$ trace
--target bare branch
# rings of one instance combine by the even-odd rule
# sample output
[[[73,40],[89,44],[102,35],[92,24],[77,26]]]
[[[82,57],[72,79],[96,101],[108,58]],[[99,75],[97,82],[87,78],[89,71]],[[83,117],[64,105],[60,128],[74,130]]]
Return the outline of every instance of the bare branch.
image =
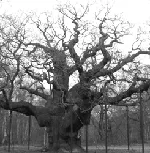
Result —
[[[132,62],[136,57],[142,54],[148,54],[149,56],[150,52],[150,51],[138,51],[137,53],[130,55],[123,59],[121,60],[123,61],[118,62],[118,63],[114,68],[107,70],[109,69],[99,69],[102,68],[99,64],[99,68],[97,65],[94,69],[89,70],[86,74],[89,79],[90,80],[94,78],[94,77],[97,78],[101,76],[111,75],[112,74],[120,69],[125,65],[128,63]]]
[[[116,105],[120,103],[118,102],[120,102],[124,99],[128,97],[131,97],[134,93],[138,93],[140,90],[140,92],[147,91],[149,89],[150,85],[150,80],[146,81],[139,86],[137,87],[135,87],[135,83],[133,83],[127,91],[121,93],[115,97],[108,97],[107,99],[107,103],[111,104],[115,104]]]
[[[39,76],[35,76],[32,71],[27,68],[29,67],[23,67],[25,68],[25,72],[32,78],[35,80],[43,82],[43,78]]]
[[[28,87],[24,86],[22,86],[21,84],[20,89],[23,89],[27,91],[31,94],[35,94],[35,95],[39,96],[44,99],[47,100],[51,97],[50,96],[42,92],[38,91],[38,89],[32,89]]]
[[[45,27],[44,30],[41,29],[39,24],[37,22],[36,24],[37,28],[41,31],[46,41],[47,45],[51,48],[51,44],[52,40],[51,39],[49,40],[46,34],[47,30],[49,27],[50,26]]]
[[[31,52],[36,51],[37,48],[39,48],[43,49],[45,52],[50,54],[53,55],[53,53],[56,49],[57,48],[49,47],[45,46],[39,43],[35,43],[29,42],[31,43],[26,43],[25,46],[30,46],[31,45],[37,47],[35,48],[33,48],[35,49]]]
[[[77,17],[71,22],[75,24],[74,33],[75,31],[74,38],[68,42],[70,43],[68,44],[64,44],[64,47],[67,47],[69,50],[71,56],[75,62],[75,64],[80,75],[83,71],[83,68],[80,62],[80,58],[77,54],[74,48],[75,46],[78,42],[78,38],[80,33],[78,29],[79,27],[77,20],[78,22],[78,18]]]
[[[100,22],[99,27],[99,32],[101,36],[100,35],[98,43],[94,46],[90,48],[87,47],[85,53],[84,51],[83,58],[81,60],[82,65],[86,60],[88,58],[96,55],[97,51],[101,51],[104,57],[102,61],[96,66],[100,68],[98,69],[102,69],[111,59],[111,57],[107,49],[105,49],[110,46],[108,46],[105,45],[105,41],[107,40],[109,36],[108,34],[103,32],[103,25],[106,20],[106,18],[102,18],[104,19]],[[112,43],[111,45],[113,45],[113,41]],[[113,47],[111,46],[109,47]]]
[[[74,32],[73,37],[69,42],[68,44],[63,41],[62,40],[62,44],[66,51],[68,49],[72,59],[74,60],[76,67],[80,75],[81,75],[82,71],[83,73],[83,68],[81,63],[80,62],[80,58],[77,54],[75,50],[75,45],[78,43],[79,39],[80,32],[79,29],[79,25],[78,21],[85,15],[88,9],[88,5],[85,10],[81,16],[79,18],[75,8],[73,6],[73,12],[72,10],[67,8],[67,7],[64,9],[60,8],[58,9],[60,13],[61,12],[64,16],[66,16],[71,19],[72,23],[76,26],[73,28]],[[72,14],[70,15],[74,17],[70,17],[64,10],[66,9],[69,13],[70,14]],[[66,31],[63,25],[64,36],[66,35]]]

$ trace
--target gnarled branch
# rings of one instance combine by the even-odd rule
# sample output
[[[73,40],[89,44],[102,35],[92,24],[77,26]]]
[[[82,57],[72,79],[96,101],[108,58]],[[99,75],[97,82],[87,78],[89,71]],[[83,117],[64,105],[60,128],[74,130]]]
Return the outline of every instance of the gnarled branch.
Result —
[[[87,76],[87,79],[88,77],[90,81],[91,80],[94,78],[97,78],[101,76],[111,75],[112,74],[120,69],[125,65],[128,63],[132,62],[135,58],[142,54],[150,54],[150,51],[138,51],[137,53],[130,55],[118,62],[118,63],[114,68],[110,69],[105,69],[101,67],[99,66],[101,65],[96,66],[94,69],[90,69],[88,72],[87,71],[85,75]]]
[[[38,91],[38,89],[32,89],[25,86],[22,86],[21,84],[20,89],[23,89],[27,91],[31,94],[35,94],[35,95],[39,96],[44,99],[47,100],[50,98],[50,95],[48,95],[42,92]]]

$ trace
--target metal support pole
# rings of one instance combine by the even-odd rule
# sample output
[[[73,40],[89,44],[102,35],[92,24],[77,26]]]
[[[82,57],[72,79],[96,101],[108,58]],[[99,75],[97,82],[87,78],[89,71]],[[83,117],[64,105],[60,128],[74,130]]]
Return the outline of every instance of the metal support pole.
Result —
[[[88,125],[85,126],[86,130],[86,153],[88,153]]]
[[[128,150],[130,149],[130,141],[129,128],[129,110],[128,106],[126,106],[127,120],[127,138]]]
[[[144,127],[143,114],[143,105],[141,95],[141,91],[140,93],[140,133],[142,145],[142,153],[144,153]]]
[[[29,116],[28,125],[28,151],[30,148],[30,142],[31,130],[31,116]]]
[[[10,112],[9,116],[10,114],[9,119],[9,129],[8,142],[8,152],[10,152],[11,142],[11,132],[12,118],[12,110],[10,110]]]
[[[105,104],[105,148],[106,152],[105,150],[106,153],[108,152],[108,148],[107,137],[108,133],[107,132],[107,104]]]

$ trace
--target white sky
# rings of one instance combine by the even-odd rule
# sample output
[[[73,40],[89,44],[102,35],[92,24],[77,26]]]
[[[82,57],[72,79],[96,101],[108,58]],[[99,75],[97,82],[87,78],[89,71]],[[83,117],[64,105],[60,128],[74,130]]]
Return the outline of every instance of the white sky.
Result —
[[[141,23],[149,19],[150,19],[150,14],[149,10],[150,6],[150,0],[149,0],[95,0],[100,3],[97,3],[97,8],[95,9],[101,8],[102,1],[104,2],[102,3],[106,3],[110,1],[110,2],[113,6],[113,11],[116,13],[121,13],[123,12],[124,17],[133,22],[134,23]],[[31,10],[37,12],[50,11],[54,8],[59,4],[65,4],[67,0],[6,0],[2,0],[1,5],[1,9],[0,13],[4,10],[8,13],[12,13],[16,12],[20,10],[21,11],[30,12]],[[81,3],[84,4],[88,2],[89,1],[90,3],[94,3],[94,0],[72,0],[68,0],[71,4],[76,5],[77,3]],[[114,3],[112,2],[114,1]]]
[[[144,22],[149,19],[150,19],[150,15],[149,11],[150,5],[150,0],[116,0],[116,11],[121,12],[123,12],[124,16],[130,21],[134,23],[140,23]]]

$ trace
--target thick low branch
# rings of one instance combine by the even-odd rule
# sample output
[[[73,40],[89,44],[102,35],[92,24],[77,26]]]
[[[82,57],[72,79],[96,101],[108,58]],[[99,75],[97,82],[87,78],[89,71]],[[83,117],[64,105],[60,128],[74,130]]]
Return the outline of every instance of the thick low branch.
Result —
[[[142,91],[147,91],[149,89],[150,85],[150,80],[146,81],[142,84],[140,86],[136,87],[133,85],[134,86],[131,85],[129,89],[126,91],[121,93],[115,97],[108,97],[106,101],[106,103],[108,103],[114,105],[118,105],[119,103],[120,102],[124,99],[128,97],[130,97],[135,93],[144,92]]]
[[[64,110],[61,106],[55,107],[51,106],[51,108],[42,107],[38,106],[35,106],[30,103],[22,101],[20,102],[10,102],[9,104],[4,101],[1,98],[0,103],[0,108],[2,108],[6,110],[10,110],[25,114],[25,115],[30,116],[31,116],[31,115],[35,117],[38,123],[41,127],[49,126],[51,124],[52,120],[52,116],[62,116],[64,114]]]
[[[36,114],[35,110],[35,106],[32,105],[32,104],[25,102],[21,101],[23,102],[12,102],[6,103],[5,101],[1,100],[0,101],[0,107],[6,110],[10,110],[25,114],[25,115],[30,116],[30,115],[35,116],[35,112]]]

